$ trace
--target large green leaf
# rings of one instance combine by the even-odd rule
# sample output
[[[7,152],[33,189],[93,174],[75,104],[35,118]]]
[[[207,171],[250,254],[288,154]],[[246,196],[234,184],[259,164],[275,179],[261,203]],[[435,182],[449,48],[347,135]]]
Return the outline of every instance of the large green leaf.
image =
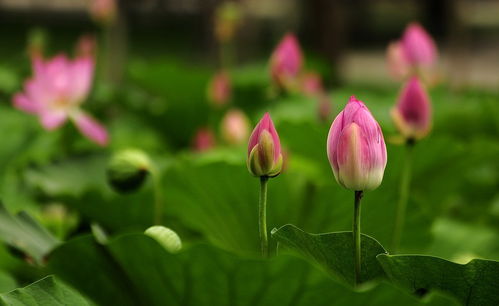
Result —
[[[7,293],[0,294],[0,304],[8,306],[70,306],[86,306],[91,305],[80,295],[77,292],[61,283],[56,281],[51,275],[23,288],[17,289]]]
[[[57,239],[41,226],[25,212],[21,212],[15,216],[10,214],[5,208],[1,202],[0,205],[0,239],[1,239],[8,244],[24,252],[38,263],[42,263],[44,258],[59,242]]]
[[[353,237],[352,232],[340,232],[320,234],[309,234],[292,225],[286,225],[272,231],[272,237],[284,245],[298,251],[309,258],[312,259],[338,280],[355,287]],[[361,239],[361,256],[362,260],[361,273],[361,282],[365,283],[371,281],[384,277],[384,273],[376,258],[376,256],[387,252],[374,238],[362,234]]]
[[[395,284],[405,288],[416,295],[422,296],[432,290],[438,290],[455,296],[462,304],[473,306],[493,306],[499,304],[499,261],[475,259],[464,265],[451,262],[437,257],[418,255],[392,255],[380,254],[377,258],[383,267],[390,280]]]
[[[406,305],[419,305],[416,299],[397,290],[387,284],[382,284],[375,289],[367,292],[354,292],[336,283],[301,259],[287,255],[280,255],[270,260],[240,258],[212,246],[201,244],[190,246],[176,254],[169,253],[150,237],[140,234],[127,234],[111,239],[107,245],[99,245],[89,236],[74,239],[58,247],[49,257],[49,267],[61,278],[100,305],[345,305],[384,305],[396,302]]]

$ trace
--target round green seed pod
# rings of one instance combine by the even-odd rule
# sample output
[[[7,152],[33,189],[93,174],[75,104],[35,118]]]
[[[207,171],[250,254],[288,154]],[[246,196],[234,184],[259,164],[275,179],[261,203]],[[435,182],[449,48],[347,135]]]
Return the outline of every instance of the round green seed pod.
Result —
[[[151,163],[149,157],[143,151],[135,149],[126,149],[115,154],[111,159],[108,165],[107,172],[107,178],[109,183],[115,191],[122,193],[133,192],[141,187],[149,173],[151,168]]]
[[[162,226],[152,226],[145,231],[145,235],[149,236],[154,239],[170,253],[176,253],[182,248],[182,244],[180,238],[177,233],[170,229],[166,227]]]

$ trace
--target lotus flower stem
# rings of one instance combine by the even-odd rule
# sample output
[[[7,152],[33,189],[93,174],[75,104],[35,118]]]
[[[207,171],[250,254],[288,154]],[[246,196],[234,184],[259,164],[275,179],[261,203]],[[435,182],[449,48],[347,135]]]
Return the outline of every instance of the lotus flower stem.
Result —
[[[154,187],[153,185],[154,191],[153,224],[156,225],[160,225],[162,221],[163,207],[163,198],[162,194],[161,177],[158,170],[156,168],[152,168],[152,176]]]
[[[268,257],[268,238],[267,233],[266,214],[267,192],[268,177],[262,176],[260,179],[260,191],[259,214],[259,229],[261,244],[261,251],[263,257]]]
[[[406,145],[404,165],[402,170],[402,174],[400,182],[399,199],[397,206],[395,224],[393,235],[392,246],[392,253],[397,253],[401,238],[405,220],[406,209],[409,195],[412,167],[412,149],[414,142],[409,140]]]
[[[361,239],[360,220],[361,210],[360,203],[363,195],[363,191],[355,191],[354,206],[353,230],[354,247],[355,259],[354,265],[355,269],[355,280],[356,284],[360,284],[361,270]]]

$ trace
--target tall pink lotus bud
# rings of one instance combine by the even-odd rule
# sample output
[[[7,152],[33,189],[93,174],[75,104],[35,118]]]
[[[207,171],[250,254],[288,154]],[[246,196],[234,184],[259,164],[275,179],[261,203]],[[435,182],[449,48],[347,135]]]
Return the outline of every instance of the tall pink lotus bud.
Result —
[[[327,142],[327,154],[335,177],[338,183],[346,188],[357,191],[371,190],[377,188],[381,183],[387,161],[386,147],[381,129],[379,125],[363,102],[357,100],[353,95],[342,112],[340,112],[333,122],[330,129]]]
[[[406,139],[411,140],[419,139],[427,135],[431,128],[431,106],[429,97],[423,85],[417,77],[412,77],[404,86],[399,96],[397,105],[391,111],[392,118],[400,132]]]
[[[412,23],[407,26],[402,38],[401,42],[407,61],[413,65],[418,66],[429,66],[433,65],[437,57],[437,50],[434,42],[432,38],[419,23]]]
[[[33,57],[33,76],[24,83],[24,92],[17,93],[13,98],[13,103],[15,107],[23,111],[37,115],[43,127],[49,131],[58,128],[69,119],[73,121],[81,132],[89,139],[104,147],[108,142],[108,135],[106,130],[102,125],[81,109],[81,104],[84,103],[90,91],[93,79],[95,60],[90,56],[78,57],[72,60],[62,54],[46,60],[40,57]]]
[[[387,51],[387,63],[388,69],[391,75],[394,79],[399,80],[403,79],[409,74],[411,67],[406,57],[405,52],[401,43],[397,41],[398,42],[393,42],[389,44]]]
[[[231,92],[231,81],[228,73],[222,70],[216,73],[211,80],[208,86],[207,92],[208,100],[214,105],[220,107],[226,105],[230,101],[232,93]]]
[[[278,86],[285,88],[290,88],[297,85],[296,83],[303,64],[302,53],[297,39],[294,34],[287,33],[277,46],[272,55],[270,61],[270,71],[272,79]]]
[[[240,144],[247,140],[249,133],[249,121],[246,115],[240,110],[235,109],[227,112],[222,120],[221,127],[222,136],[225,141],[230,144]]]
[[[279,137],[269,114],[266,113],[254,129],[250,137],[248,147],[248,158],[247,163],[249,171],[252,175],[260,177],[274,177],[280,174],[282,169],[283,159]]]
[[[212,130],[208,128],[200,128],[196,133],[194,138],[193,141],[193,147],[194,151],[200,152],[204,152],[214,148],[216,143],[215,136]]]

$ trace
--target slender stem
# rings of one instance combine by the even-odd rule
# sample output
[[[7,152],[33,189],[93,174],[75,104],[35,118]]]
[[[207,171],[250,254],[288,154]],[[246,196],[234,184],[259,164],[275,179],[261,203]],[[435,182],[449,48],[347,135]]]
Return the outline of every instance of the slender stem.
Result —
[[[396,210],[396,216],[392,242],[392,252],[395,253],[398,251],[399,245],[401,240],[402,232],[404,226],[406,210],[409,194],[411,177],[412,165],[412,151],[413,143],[409,141],[406,145],[404,165],[402,170],[402,174],[400,182],[399,199]]]
[[[162,201],[163,201],[162,197],[161,182],[161,178],[158,171],[154,169],[153,168],[151,172],[154,186],[154,197],[153,218],[153,224],[156,225],[160,225],[162,220],[163,208]]]
[[[354,206],[353,230],[353,236],[354,244],[355,252],[354,250],[355,258],[355,265],[354,263],[355,271],[355,280],[356,284],[360,284],[361,270],[361,240],[360,219],[361,211],[360,202],[363,195],[363,191],[355,191]]]
[[[267,235],[266,214],[267,190],[268,177],[262,176],[260,179],[260,190],[259,213],[259,229],[261,245],[262,257],[268,257],[268,239]]]

